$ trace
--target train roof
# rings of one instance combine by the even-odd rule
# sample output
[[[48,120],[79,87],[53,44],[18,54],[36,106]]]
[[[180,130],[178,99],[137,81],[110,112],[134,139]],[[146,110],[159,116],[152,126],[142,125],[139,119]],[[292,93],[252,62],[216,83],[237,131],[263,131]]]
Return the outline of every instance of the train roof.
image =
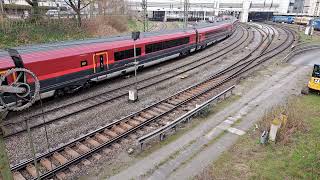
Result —
[[[102,51],[106,49],[110,49],[119,48],[125,46],[132,46],[133,44],[130,34],[123,35],[110,37],[94,38],[82,40],[77,40],[60,42],[43,44],[16,47],[15,49],[19,52],[25,63],[30,62],[42,60],[53,59],[75,55],[83,54]],[[137,44],[141,44],[146,43],[150,41],[160,41],[164,38],[168,39],[180,37],[187,36],[195,32],[192,30],[195,28],[200,29],[204,29],[208,30],[223,26],[223,25],[232,23],[229,21],[225,21],[223,22],[214,23],[210,24],[199,24],[193,28],[181,29],[168,30],[159,32],[151,32],[141,33],[141,39],[137,40]],[[6,50],[0,50],[0,58],[1,60],[10,58]],[[118,42],[120,43],[113,43]]]

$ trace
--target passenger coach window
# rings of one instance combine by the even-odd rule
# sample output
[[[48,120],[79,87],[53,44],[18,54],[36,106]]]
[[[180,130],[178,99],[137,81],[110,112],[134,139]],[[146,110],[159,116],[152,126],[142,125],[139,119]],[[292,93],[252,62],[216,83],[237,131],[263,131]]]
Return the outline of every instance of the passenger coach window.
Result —
[[[130,49],[128,50],[116,52],[114,54],[115,61],[119,61],[125,59],[131,58],[134,57],[134,49]],[[141,55],[141,48],[136,48],[136,55],[139,56]]]
[[[190,40],[189,37],[184,37],[186,38],[183,38],[172,40],[161,42],[153,44],[146,45],[146,53],[150,53],[166,49],[182,45],[187,44],[188,44]]]

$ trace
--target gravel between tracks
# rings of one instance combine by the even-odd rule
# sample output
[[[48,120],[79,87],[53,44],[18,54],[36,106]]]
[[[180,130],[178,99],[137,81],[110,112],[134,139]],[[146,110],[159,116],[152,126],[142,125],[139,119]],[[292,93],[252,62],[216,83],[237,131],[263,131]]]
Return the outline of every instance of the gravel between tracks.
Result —
[[[55,124],[48,127],[50,142],[50,146],[55,146],[59,143],[68,141],[72,138],[78,137],[80,135],[97,128],[110,122],[110,121],[138,110],[148,105],[180,90],[207,77],[227,65],[233,63],[235,59],[239,58],[239,53],[245,54],[241,51],[247,51],[257,43],[252,43],[247,49],[241,50],[221,59],[222,60],[219,64],[213,63],[208,64],[206,67],[200,68],[190,72],[185,75],[186,79],[175,78],[167,82],[158,85],[145,91],[139,93],[140,101],[133,106],[124,100],[115,102],[111,107],[107,107],[101,106],[95,109],[95,111],[85,112],[61,122]],[[28,151],[27,137],[23,136],[10,138],[7,142],[7,147],[10,153],[10,159],[12,163],[17,163],[19,159],[26,158],[30,158],[30,154]],[[33,136],[38,152],[39,152],[46,148],[44,137],[43,127],[41,131],[33,132]],[[165,68],[165,66],[172,66],[172,64],[168,64],[160,68]],[[209,49],[200,53],[205,53],[211,50]],[[197,54],[192,57],[187,57],[193,59]],[[94,93],[100,93],[99,92],[92,92]],[[156,90],[157,94],[154,93]]]
[[[91,111],[85,112],[49,126],[48,127],[48,133],[51,147],[56,147],[59,143],[66,142],[73,138],[79,137],[80,135],[97,128],[123,116],[127,115],[140,109],[182,89],[212,74],[213,72],[223,68],[226,64],[231,64],[238,53],[233,54],[235,55],[223,59],[223,61],[218,64],[212,63],[208,64],[206,67],[200,68],[188,73],[189,77],[183,80],[179,78],[174,78],[167,82],[159,84],[155,87],[140,92],[139,95],[140,100],[133,105],[128,103],[124,100],[115,102],[112,106],[100,106]],[[24,135],[8,138],[6,143],[10,158],[11,163],[15,164],[19,162],[19,160],[31,157],[27,137]],[[94,94],[98,94],[103,91],[111,87],[120,86],[132,80],[130,78],[123,81],[110,83],[105,87],[102,85],[93,89],[91,93],[85,93],[78,96],[69,98],[61,103],[64,103]],[[43,150],[47,148],[46,142],[44,138],[45,136],[44,127],[40,130],[32,133],[37,152],[43,152]],[[199,54],[196,54],[189,57],[182,59],[177,62],[173,61],[172,62],[157,68],[152,68],[160,71],[172,66],[180,66],[184,63],[192,60]],[[155,73],[150,67],[142,76],[149,76]],[[200,52],[202,54],[209,53],[211,49],[216,47],[214,46],[204,51]],[[57,106],[58,103],[53,102],[51,106]]]

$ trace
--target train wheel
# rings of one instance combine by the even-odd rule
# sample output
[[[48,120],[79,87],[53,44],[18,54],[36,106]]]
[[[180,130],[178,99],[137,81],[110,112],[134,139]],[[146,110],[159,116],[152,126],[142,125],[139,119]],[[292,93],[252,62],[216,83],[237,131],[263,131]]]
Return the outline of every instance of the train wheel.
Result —
[[[57,91],[56,89],[56,94],[55,95],[56,97],[60,97],[64,96],[65,93],[64,92],[62,89],[58,89]]]

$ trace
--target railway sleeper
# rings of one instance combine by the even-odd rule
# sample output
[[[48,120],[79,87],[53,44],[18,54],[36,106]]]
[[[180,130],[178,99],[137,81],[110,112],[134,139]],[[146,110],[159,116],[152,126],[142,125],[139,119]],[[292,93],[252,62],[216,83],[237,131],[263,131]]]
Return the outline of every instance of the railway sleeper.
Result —
[[[87,143],[94,147],[97,147],[101,145],[99,142],[91,138],[87,138],[86,141]]]
[[[25,180],[24,176],[19,172],[17,171],[15,172],[13,172],[13,179],[16,180]]]
[[[66,147],[65,150],[66,154],[72,157],[72,158],[76,158],[80,156],[80,154],[76,151],[69,147]]]
[[[86,152],[90,151],[90,148],[80,142],[79,141],[76,145],[77,149],[82,153],[86,153]]]
[[[140,115],[141,116],[146,119],[150,119],[154,117],[153,115],[146,112],[141,112]]]
[[[156,107],[155,107],[152,109],[160,113],[161,114],[166,112],[168,110],[164,110],[160,108]]]
[[[99,141],[103,143],[109,141],[109,138],[108,137],[103,135],[99,133],[97,133],[96,135],[95,133],[95,138]]]
[[[38,177],[37,176],[37,171],[34,165],[32,164],[28,164],[26,168],[26,171],[34,178]]]
[[[161,114],[156,112],[157,111],[150,110],[148,110],[145,112],[154,116],[159,116]]]
[[[141,116],[135,116],[137,117],[133,117],[133,121],[134,120],[138,121],[143,122],[147,120],[148,119]],[[139,122],[139,124],[140,124],[140,123]]]
[[[58,161],[62,166],[63,164],[67,163],[68,160],[58,152],[55,152],[52,156],[54,160]]]
[[[177,105],[181,102],[176,100],[177,99],[170,99],[172,100],[168,100],[167,103],[174,105]]]
[[[170,108],[171,109],[175,107],[174,105],[164,102],[165,103],[161,103],[161,104]]]
[[[110,129],[113,131],[117,134],[121,134],[125,132],[125,130],[121,128],[119,127],[121,126],[114,126]]]
[[[130,125],[126,123],[122,122],[121,121],[120,126],[127,130],[134,128]]]
[[[139,121],[137,121],[132,119],[127,122],[127,123],[133,126],[134,127],[139,125],[140,124]]]
[[[44,158],[40,160],[40,164],[44,167],[46,168],[46,170],[50,171],[56,167],[53,163],[46,158]]]
[[[100,160],[102,156],[99,154],[95,153],[94,155],[93,153],[93,158],[96,160]]]
[[[167,111],[171,109],[171,108],[168,107],[161,104],[156,107],[165,111]]]
[[[119,136],[114,132],[108,129],[107,129],[103,131],[105,132],[104,133],[112,138]]]
[[[81,164],[86,165],[84,166],[89,166],[91,163],[89,160],[85,159],[84,158],[81,162]]]
[[[66,179],[67,176],[66,175],[64,172],[60,172],[56,174],[57,179],[62,180]]]

